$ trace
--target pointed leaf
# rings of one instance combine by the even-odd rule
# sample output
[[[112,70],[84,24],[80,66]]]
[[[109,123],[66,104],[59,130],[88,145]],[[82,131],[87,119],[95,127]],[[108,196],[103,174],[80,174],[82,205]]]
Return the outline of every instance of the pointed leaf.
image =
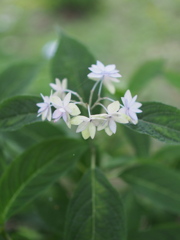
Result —
[[[124,215],[121,202],[119,198],[118,194],[112,187],[100,170],[96,169],[93,169],[88,171],[82,179],[71,201],[70,206],[68,210],[65,232],[65,240],[107,240],[112,239],[116,240],[121,240],[125,239],[125,230]]]
[[[149,155],[150,145],[150,137],[144,134],[139,134],[138,132],[132,131],[129,129],[125,127],[123,127],[123,131],[124,130],[126,135],[128,139],[135,151],[136,155],[136,156],[141,157],[147,157]]]
[[[24,91],[24,90],[31,82],[35,77],[38,72],[38,69],[37,64],[29,63],[23,63],[25,62],[14,65],[13,65],[8,68],[3,72],[0,75],[0,101],[1,101],[5,98],[11,97],[18,94],[18,95]]]
[[[0,182],[0,223],[5,221],[22,207],[31,201],[41,192],[45,189],[60,176],[66,172],[75,164],[76,160],[80,158],[81,155],[86,148],[83,142],[77,140],[67,139],[54,139],[47,141],[43,142],[31,148],[25,152],[19,157],[8,167],[6,172],[3,175]]]
[[[61,34],[60,42],[56,53],[53,59],[52,64],[52,73],[53,79],[58,78],[61,80],[64,78],[68,78],[68,89],[78,92],[85,102],[89,101],[90,90],[91,90],[95,82],[94,81],[87,78],[88,73],[90,72],[88,68],[89,67],[93,64],[95,64],[95,60],[94,58],[84,45],[73,39],[64,34]],[[93,101],[97,100],[97,93],[95,90]]]
[[[37,117],[37,113],[38,109],[36,105],[36,103],[40,102],[42,100],[38,97],[26,96],[17,96],[6,100],[0,104],[0,131],[12,131],[22,127],[29,124],[33,122],[40,121],[40,118]]]
[[[137,70],[133,75],[130,80],[129,89],[131,89],[132,92],[136,94],[150,81],[154,78],[161,74],[164,66],[164,60],[160,60],[162,59],[158,60],[154,60],[146,62],[141,66]]]
[[[140,133],[148,134],[149,135],[161,141],[163,141],[169,143],[180,143],[180,110],[174,107],[166,105],[161,103],[151,102],[143,103],[143,104],[141,108],[143,112],[139,114],[138,115],[139,120],[137,125],[130,124],[126,124],[126,126]]]
[[[150,164],[142,165],[132,167],[124,171],[120,176],[128,183],[129,183],[136,192],[145,197],[155,204],[160,207],[176,213],[180,213],[180,175],[175,171],[158,166]]]

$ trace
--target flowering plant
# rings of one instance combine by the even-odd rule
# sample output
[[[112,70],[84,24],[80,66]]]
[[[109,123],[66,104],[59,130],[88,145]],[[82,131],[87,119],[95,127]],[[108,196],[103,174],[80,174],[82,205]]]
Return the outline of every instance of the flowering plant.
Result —
[[[137,102],[137,97],[146,83],[163,71],[167,76],[167,71],[163,70],[163,62],[158,60],[150,61],[142,65],[132,77],[124,90],[119,82],[120,75],[114,64],[107,65],[95,60],[91,53],[81,44],[75,40],[63,34],[56,52],[51,61],[51,71],[56,83],[50,83],[51,90],[46,88],[44,81],[37,87],[38,81],[33,82],[28,94],[32,93],[39,96],[24,95],[25,88],[38,72],[36,64],[24,63],[10,67],[0,75],[0,171],[0,240],[20,239],[67,240],[110,240],[137,240],[156,239],[161,240],[161,236],[174,236],[174,239],[179,239],[178,215],[180,211],[180,180],[179,176],[180,110],[172,106],[156,102]],[[158,145],[157,140],[164,142],[166,146]],[[16,83],[12,85],[12,71]],[[39,97],[40,90],[44,93]],[[82,137],[75,133],[82,133]],[[41,74],[45,74],[43,69]],[[166,227],[170,223],[171,227]]]
[[[62,118],[69,128],[73,125],[78,125],[76,132],[82,132],[83,139],[87,139],[90,137],[93,139],[95,137],[96,129],[99,131],[105,129],[106,134],[111,135],[116,133],[116,122],[126,124],[130,122],[134,124],[138,124],[138,119],[136,113],[141,113],[142,111],[138,108],[142,106],[142,104],[137,102],[136,103],[137,95],[132,98],[130,90],[127,90],[122,100],[123,104],[108,97],[101,97],[102,86],[105,85],[109,92],[115,93],[115,88],[112,82],[120,82],[117,78],[122,76],[117,72],[119,72],[114,64],[105,66],[98,60],[95,66],[94,64],[89,68],[92,72],[88,74],[88,78],[95,80],[96,82],[90,91],[89,99],[88,103],[84,102],[82,98],[78,93],[68,89],[67,86],[67,79],[63,79],[61,84],[60,79],[56,79],[56,84],[51,83],[50,85],[56,92],[51,92],[51,96],[46,96],[44,97],[41,93],[44,103],[36,103],[39,108],[38,112],[38,116],[42,116],[42,120],[46,119],[50,122],[53,118],[55,123]],[[91,114],[91,110],[100,104],[105,113]],[[77,105],[79,104],[86,108],[88,112],[88,117],[80,115],[80,111]],[[97,87],[99,87],[96,101],[92,104],[92,100],[94,92]],[[106,108],[102,102],[104,100],[112,102]],[[78,101],[71,99],[71,94],[78,98]],[[56,109],[52,115],[52,106]],[[70,120],[70,115],[75,117]]]

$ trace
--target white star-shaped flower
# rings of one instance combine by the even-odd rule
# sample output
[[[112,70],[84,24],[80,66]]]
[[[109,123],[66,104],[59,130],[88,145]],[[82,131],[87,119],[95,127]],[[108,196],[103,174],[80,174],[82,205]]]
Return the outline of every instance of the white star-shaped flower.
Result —
[[[120,105],[119,101],[114,101],[114,102],[108,105],[107,110],[107,114],[101,114],[100,113],[99,118],[100,116],[106,119],[106,121],[102,124],[97,127],[98,131],[105,129],[105,132],[110,136],[114,133],[115,135],[117,128],[116,122],[126,124],[124,123],[128,123],[130,119],[129,118],[127,115],[119,112],[120,106]]]
[[[61,84],[61,82],[57,77],[55,80],[56,83],[54,84],[55,83],[50,83],[50,87],[56,92],[52,95],[56,95],[60,97],[61,98],[63,98],[65,95],[64,91],[67,89],[67,79],[63,79],[62,82]]]
[[[88,74],[88,78],[92,79],[93,80],[97,81],[102,79],[103,83],[109,91],[110,93],[114,94],[115,92],[115,88],[112,82],[118,82],[120,81],[116,78],[121,76],[118,72],[120,71],[116,70],[116,65],[113,64],[105,66],[99,61],[97,61],[95,66],[94,64],[89,67],[89,70],[92,72]]]
[[[71,127],[70,120],[70,115],[75,116],[79,115],[80,113],[80,111],[78,107],[74,103],[70,103],[71,99],[71,93],[69,93],[65,96],[64,100],[62,100],[57,96],[51,96],[51,98],[50,98],[52,105],[57,109],[53,112],[53,116],[52,117],[56,123],[61,117],[64,120],[68,127]]]
[[[121,98],[124,105],[120,110],[119,112],[127,115],[130,117],[131,121],[133,124],[137,124],[138,122],[138,118],[136,114],[136,113],[140,113],[143,111],[139,109],[142,105],[141,103],[137,102],[136,103],[137,95],[133,97],[132,96],[130,90],[127,90],[124,96],[124,97]]]
[[[71,124],[74,125],[80,125],[77,128],[76,133],[81,132],[84,139],[88,139],[90,136],[93,139],[95,137],[96,131],[96,127],[98,126],[99,122],[104,122],[104,119],[98,117],[98,115],[91,115],[90,117],[82,116],[77,116],[71,119]]]
[[[38,115],[36,116],[41,116],[43,121],[46,119],[49,121],[51,121],[52,112],[51,111],[51,105],[50,98],[47,96],[43,96],[41,93],[41,97],[42,97],[44,102],[35,104],[40,108],[38,111]]]

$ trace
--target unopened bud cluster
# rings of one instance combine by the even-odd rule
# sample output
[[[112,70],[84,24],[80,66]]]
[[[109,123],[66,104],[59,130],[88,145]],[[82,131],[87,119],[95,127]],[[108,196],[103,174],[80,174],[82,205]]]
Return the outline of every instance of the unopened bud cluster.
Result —
[[[96,81],[93,87],[90,92],[89,100],[86,104],[78,93],[68,89],[67,83],[67,79],[63,79],[62,82],[58,79],[55,80],[55,84],[51,82],[50,86],[52,89],[50,96],[44,96],[41,94],[44,102],[36,104],[39,108],[38,112],[38,116],[41,116],[43,120],[47,119],[49,121],[54,120],[52,121],[56,122],[62,119],[70,129],[72,125],[77,125],[76,133],[81,132],[84,139],[88,139],[89,137],[94,138],[97,130],[98,131],[104,130],[109,136],[116,132],[116,123],[126,124],[130,122],[134,124],[138,124],[138,119],[136,114],[142,112],[139,108],[140,108],[142,104],[138,102],[136,102],[137,96],[132,97],[130,90],[127,90],[125,94],[121,99],[122,100],[122,104],[119,102],[107,97],[101,97],[101,90],[103,85],[108,89],[111,94],[115,94],[115,87],[112,82],[120,82],[117,78],[121,76],[115,65],[109,65],[105,66],[99,61],[97,61],[96,65],[94,64],[88,69],[92,72],[88,74],[88,78],[92,80]],[[105,113],[94,114],[96,115],[91,114],[92,109],[97,106],[101,106],[104,112]],[[87,116],[80,115],[81,111],[77,105],[81,105],[87,109]],[[99,87],[98,92],[97,99],[93,104],[92,101],[94,92],[97,87]],[[102,102],[105,100],[110,101],[110,103],[108,106],[104,106]],[[72,97],[78,98],[78,101],[74,100]]]

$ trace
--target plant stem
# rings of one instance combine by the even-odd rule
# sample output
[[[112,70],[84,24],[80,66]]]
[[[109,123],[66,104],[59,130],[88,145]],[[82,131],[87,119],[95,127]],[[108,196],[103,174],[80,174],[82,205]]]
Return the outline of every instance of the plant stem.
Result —
[[[93,95],[94,93],[94,91],[100,81],[100,80],[96,82],[91,90],[89,100],[89,106],[91,107]]]

